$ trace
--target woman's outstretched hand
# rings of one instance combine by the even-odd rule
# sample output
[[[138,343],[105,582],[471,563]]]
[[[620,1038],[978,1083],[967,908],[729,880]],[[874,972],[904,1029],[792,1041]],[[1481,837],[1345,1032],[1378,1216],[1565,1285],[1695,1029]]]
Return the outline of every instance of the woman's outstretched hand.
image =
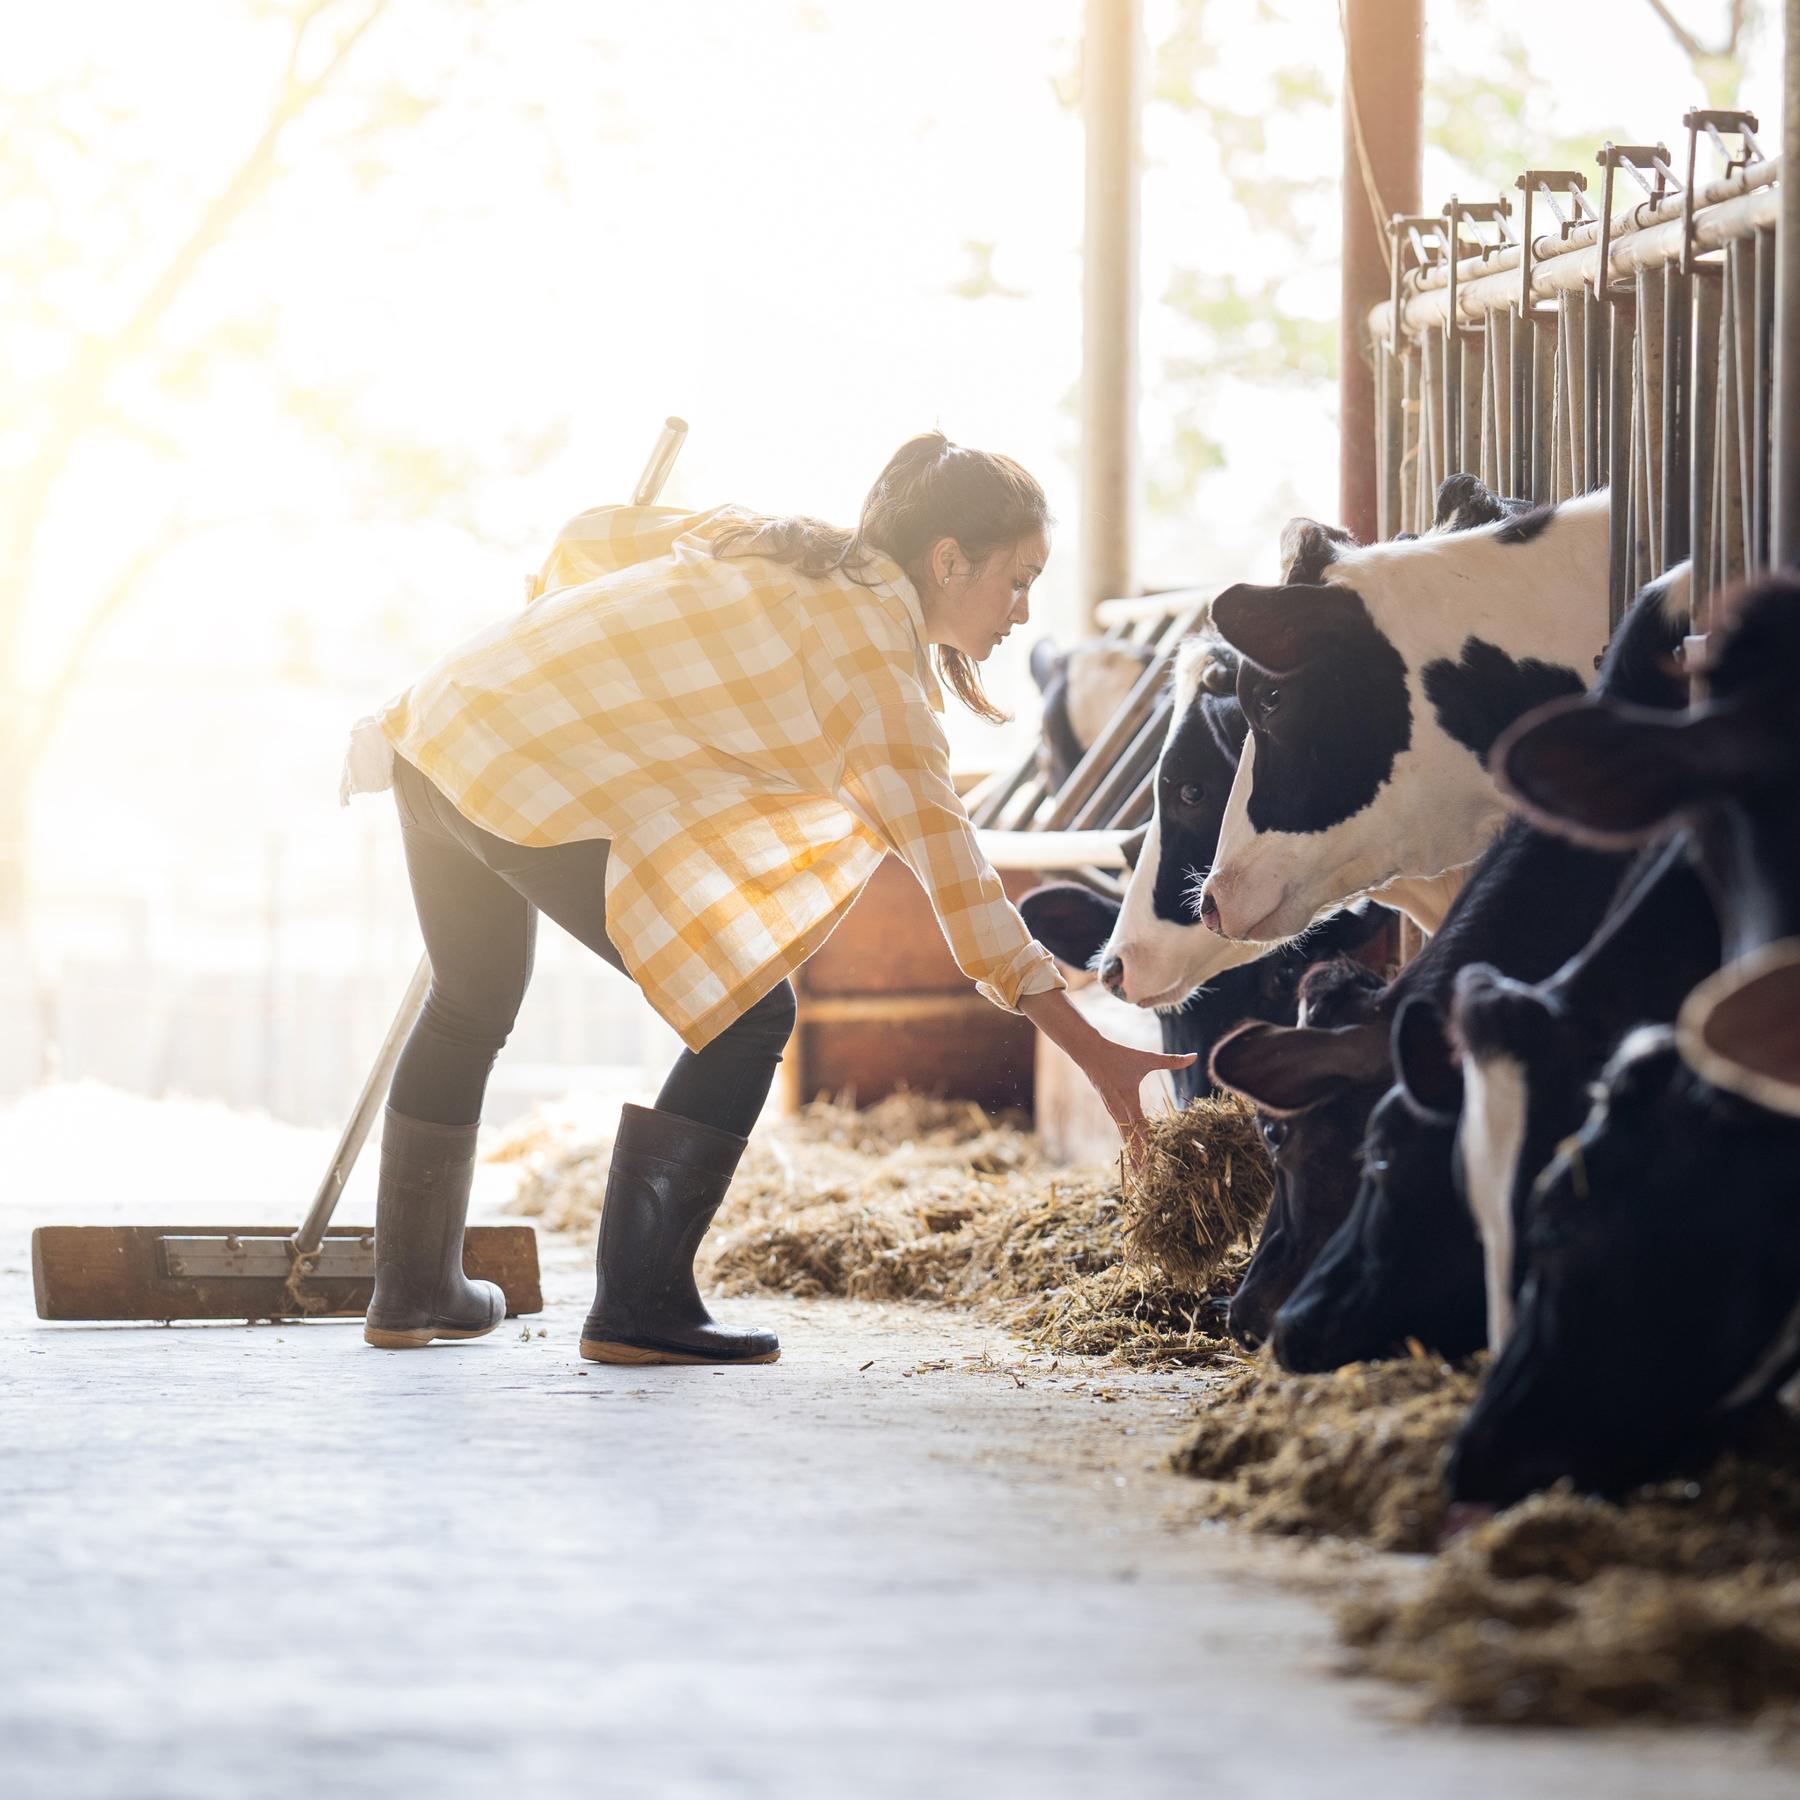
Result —
[[[1113,1041],[1091,1025],[1070,1002],[1065,991],[1054,990],[1020,999],[1020,1010],[1075,1061],[1095,1088],[1123,1137],[1128,1163],[1135,1173],[1141,1161],[1144,1117],[1141,1094],[1142,1081],[1154,1071],[1187,1068],[1197,1059],[1193,1053],[1178,1055],[1142,1050]]]

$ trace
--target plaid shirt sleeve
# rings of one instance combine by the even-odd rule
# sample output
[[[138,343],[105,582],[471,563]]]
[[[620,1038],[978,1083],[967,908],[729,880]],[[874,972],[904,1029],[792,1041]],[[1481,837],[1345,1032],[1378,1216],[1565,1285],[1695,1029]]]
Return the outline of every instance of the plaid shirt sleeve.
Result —
[[[924,698],[889,693],[879,708],[864,715],[846,742],[840,791],[847,803],[910,868],[924,887],[956,962],[988,1000],[1012,1012],[1021,997],[1067,986],[1047,949],[1035,941],[980,848],[974,827],[950,779],[947,744]]]

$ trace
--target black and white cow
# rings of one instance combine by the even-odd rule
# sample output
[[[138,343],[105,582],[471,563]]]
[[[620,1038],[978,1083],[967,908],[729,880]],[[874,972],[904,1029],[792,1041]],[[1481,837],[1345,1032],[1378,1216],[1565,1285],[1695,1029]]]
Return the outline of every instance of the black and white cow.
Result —
[[[1515,819],[1481,858],[1439,933],[1383,993],[1365,998],[1361,1017],[1320,1032],[1310,1014],[1301,1029],[1245,1031],[1257,1054],[1251,1067],[1236,1039],[1226,1039],[1214,1056],[1214,1074],[1258,1104],[1304,1111],[1309,1084],[1322,1077],[1363,1101],[1362,1148],[1334,1163],[1293,1120],[1289,1134],[1309,1155],[1292,1179],[1293,1209],[1309,1233],[1297,1284],[1275,1322],[1273,1349],[1285,1366],[1312,1371],[1389,1353],[1411,1336],[1453,1355],[1485,1342],[1487,1315],[1480,1246],[1469,1212],[1454,1196],[1454,1144],[1463,1090],[1442,1023],[1459,971],[1475,962],[1496,966],[1521,982],[1545,978],[1583,947],[1605,914],[1630,864],[1629,853],[1578,845]],[[1686,580],[1677,577],[1649,588],[1628,613],[1605,660],[1597,687],[1644,704],[1678,708],[1685,690],[1672,658],[1686,628]],[[1328,1129],[1340,1143],[1353,1123],[1340,1117]]]
[[[1155,653],[1144,645],[1106,638],[1087,639],[1065,650],[1048,637],[1036,641],[1030,653],[1030,669],[1041,695],[1040,773],[1051,792],[1059,788],[1145,673]]]
[[[1124,897],[1124,904],[1100,965],[1102,978],[1113,992],[1135,1004],[1157,1008],[1178,1005],[1198,987],[1260,955],[1260,946],[1235,943],[1203,928],[1198,907],[1199,889],[1213,863],[1248,726],[1238,696],[1241,659],[1208,619],[1182,647],[1177,662],[1173,713],[1157,769],[1152,820]],[[1338,557],[1361,551],[1347,532],[1309,519],[1294,519],[1280,539],[1280,587],[1307,591],[1324,577]],[[1496,497],[1471,476],[1446,479],[1439,492],[1437,520],[1425,541],[1503,519],[1519,504]],[[1457,884],[1437,882],[1383,896],[1429,930],[1436,928]]]
[[[1712,633],[1704,702],[1674,717],[1612,703],[1557,710],[1527,723],[1495,752],[1503,780],[1535,819],[1611,847],[1639,843],[1682,824],[1717,902],[1727,965],[1690,994],[1677,1025],[1633,1033],[1608,1066],[1584,1125],[1561,1145],[1534,1185],[1526,1238],[1527,1271],[1511,1332],[1457,1441],[1448,1473],[1457,1500],[1503,1503],[1564,1476],[1595,1491],[1614,1492],[1674,1468],[1800,1369],[1800,1123],[1778,1073],[1793,1035],[1791,970],[1800,923],[1800,580],[1785,575],[1756,584]]]
[[[1335,911],[1300,943],[1279,947],[1213,978],[1178,1006],[1158,1011],[1164,1051],[1176,1055],[1195,1053],[1196,1062],[1171,1074],[1179,1104],[1219,1091],[1209,1073],[1209,1058],[1218,1041],[1248,1020],[1290,1022],[1296,1017],[1297,992],[1305,974],[1321,962],[1342,956],[1386,963],[1392,955],[1394,915],[1387,909],[1368,902]],[[1094,968],[1117,921],[1118,903],[1076,883],[1051,883],[1025,894],[1017,904],[1033,936],[1072,968]]]
[[[1583,692],[1607,636],[1609,506],[1604,491],[1467,530],[1366,546],[1336,546],[1315,580],[1276,587],[1237,586],[1217,596],[1212,625],[1243,657],[1236,692],[1249,729],[1200,903],[1205,923],[1226,938],[1268,943],[1294,935],[1326,906],[1406,878],[1431,878],[1471,863],[1495,836],[1508,811],[1483,760],[1505,726],[1540,702]]]

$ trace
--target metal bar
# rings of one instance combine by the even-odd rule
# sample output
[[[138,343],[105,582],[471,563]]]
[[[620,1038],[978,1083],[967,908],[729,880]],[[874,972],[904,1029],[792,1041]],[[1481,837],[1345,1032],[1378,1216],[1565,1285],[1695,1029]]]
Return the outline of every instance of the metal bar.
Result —
[[[1611,624],[1616,627],[1629,600],[1628,585],[1633,562],[1630,478],[1632,443],[1633,345],[1635,336],[1631,308],[1626,300],[1611,301],[1609,421],[1608,430],[1610,452],[1609,603]]]
[[[1378,364],[1380,371],[1381,465],[1377,529],[1380,538],[1389,538],[1402,528],[1402,477],[1405,464],[1405,419],[1402,363],[1404,359],[1385,343],[1379,343]]]
[[[1775,567],[1786,567],[1800,559],[1800,184],[1782,184],[1776,233],[1774,305],[1770,560]],[[1800,0],[1785,0],[1783,52],[1783,159],[1800,162]]]
[[[1703,254],[1775,222],[1780,194],[1771,190],[1773,172],[1767,181],[1741,196],[1698,211],[1694,226],[1694,248]],[[1642,267],[1678,260],[1683,245],[1680,217],[1612,239],[1608,248],[1614,282]],[[1598,251],[1591,247],[1538,257],[1533,266],[1533,294],[1536,301],[1549,301],[1557,292],[1593,284],[1598,266]],[[1458,307],[1465,321],[1516,303],[1518,287],[1516,274],[1495,271],[1458,282]],[[1412,333],[1440,331],[1447,311],[1447,288],[1410,286],[1402,302],[1402,327]],[[1385,301],[1371,315],[1371,329],[1385,331],[1390,326]]]
[[[1721,273],[1716,264],[1695,264],[1692,299],[1693,382],[1690,401],[1692,425],[1689,464],[1689,550],[1692,567],[1692,630],[1701,634],[1706,628],[1712,573],[1712,512],[1715,484]]]
[[[1734,337],[1735,400],[1737,428],[1738,529],[1740,544],[1740,569],[1747,573],[1756,566],[1752,503],[1753,435],[1756,411],[1754,392],[1756,283],[1753,238],[1737,240],[1726,250],[1731,269],[1730,322]]]
[[[1530,465],[1533,321],[1529,311],[1511,313],[1507,319],[1510,399],[1509,410],[1510,457],[1505,490],[1509,495],[1524,497],[1531,491]]]
[[[1736,319],[1738,307],[1738,266],[1727,256],[1724,266],[1720,339],[1717,444],[1718,489],[1714,525],[1714,584],[1722,588],[1735,582],[1744,574],[1742,516],[1743,501],[1739,404],[1741,392],[1737,369],[1739,338]]]
[[[1672,263],[1660,271],[1663,299],[1661,458],[1659,490],[1662,500],[1659,568],[1668,569],[1689,555],[1690,515],[1686,501],[1689,492],[1691,349],[1691,275]]]
[[[1635,276],[1637,315],[1637,388],[1633,405],[1637,422],[1634,473],[1638,483],[1636,512],[1638,532],[1634,588],[1660,572],[1661,534],[1655,527],[1664,490],[1662,484],[1663,391],[1665,338],[1664,293],[1660,270],[1639,269]]]
[[[1421,449],[1416,529],[1424,529],[1432,522],[1436,492],[1444,472],[1441,452],[1443,412],[1442,396],[1444,364],[1444,339],[1442,333],[1430,333],[1421,340],[1422,371],[1420,417]]]
[[[1728,177],[1703,185],[1695,197],[1695,217],[1699,220],[1707,210],[1778,184],[1782,159],[1778,156],[1760,159]],[[1538,231],[1533,250],[1533,298],[1548,297],[1538,280],[1540,263],[1555,262],[1592,250],[1600,241],[1600,219],[1598,213],[1569,225],[1554,236]],[[1674,194],[1658,205],[1635,204],[1613,215],[1607,237],[1615,253],[1635,234],[1674,223],[1678,240],[1684,212],[1680,196]],[[1519,284],[1520,246],[1508,246],[1463,258],[1459,281],[1466,284],[1507,275],[1516,293]],[[1448,264],[1435,263],[1409,280],[1409,297],[1442,292],[1448,283]],[[1706,248],[1697,238],[1697,248]]]
[[[1556,356],[1556,318],[1539,315],[1532,319],[1531,368],[1530,485],[1526,490],[1535,503],[1546,504],[1552,499],[1554,483],[1553,455],[1555,362]]]
[[[1399,530],[1418,530],[1418,494],[1422,453],[1421,440],[1420,355],[1409,343],[1400,356],[1402,453],[1400,476],[1401,508]]]
[[[1754,264],[1755,287],[1752,391],[1754,411],[1751,439],[1751,562],[1759,569],[1771,566],[1771,456],[1775,306],[1777,256],[1775,232],[1765,229],[1756,233]]]
[[[1485,330],[1474,332],[1462,331],[1458,332],[1460,393],[1459,406],[1461,428],[1456,466],[1458,470],[1476,471],[1480,466],[1481,396],[1481,368],[1485,335]]]
[[[1585,407],[1586,425],[1582,489],[1589,492],[1604,484],[1608,465],[1608,437],[1610,316],[1608,307],[1584,288],[1578,290],[1584,342]]]

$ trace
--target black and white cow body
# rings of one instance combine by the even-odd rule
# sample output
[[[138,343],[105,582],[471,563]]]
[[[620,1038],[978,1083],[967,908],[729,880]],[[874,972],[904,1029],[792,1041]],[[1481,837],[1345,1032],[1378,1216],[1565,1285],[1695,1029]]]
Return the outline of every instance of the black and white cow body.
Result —
[[[1371,1097],[1360,1155],[1348,1153],[1334,1171],[1326,1158],[1311,1166],[1300,1210],[1328,1235],[1274,1323],[1274,1353],[1289,1368],[1313,1371],[1390,1353],[1412,1336],[1451,1356],[1479,1347],[1487,1337],[1487,1311],[1480,1244],[1469,1211],[1456,1196],[1454,1150],[1463,1087],[1443,1025],[1459,971],[1480,962],[1523,982],[1546,979],[1583,947],[1607,912],[1631,863],[1631,852],[1577,844],[1515,819],[1483,856],[1437,935],[1369,1007],[1369,1021],[1356,1030],[1361,1091]],[[1686,627],[1685,582],[1649,589],[1631,609],[1606,657],[1598,686],[1648,705],[1679,706],[1683,690],[1671,656]],[[1301,1030],[1262,1033],[1264,1069],[1288,1062],[1280,1077],[1291,1091],[1313,1063],[1345,1063],[1344,1038]],[[1228,1039],[1215,1055],[1215,1070],[1259,1105],[1271,1092],[1269,1079],[1232,1080],[1242,1049]]]
[[[1195,1064],[1171,1072],[1177,1099],[1181,1105],[1219,1091],[1208,1073],[1211,1054],[1219,1040],[1248,1021],[1290,1022],[1296,1017],[1298,988],[1309,970],[1330,959],[1363,956],[1385,961],[1392,937],[1394,914],[1370,902],[1335,912],[1300,944],[1284,946],[1221,973],[1177,1006],[1158,1011],[1164,1051],[1175,1055],[1195,1053]],[[1071,968],[1094,968],[1116,923],[1119,904],[1076,883],[1052,883],[1022,896],[1018,907],[1034,937]]]
[[[1430,878],[1474,862],[1503,824],[1508,808],[1485,767],[1486,754],[1510,722],[1547,700],[1583,692],[1608,633],[1608,501],[1604,491],[1469,529],[1367,546],[1337,545],[1313,582],[1229,588],[1213,603],[1213,624],[1242,657],[1237,690],[1248,732],[1201,902],[1205,922],[1226,938],[1265,942],[1292,936],[1326,906],[1406,878]]]
[[[1525,1273],[1512,1330],[1458,1440],[1449,1473],[1458,1500],[1505,1502],[1562,1477],[1607,1493],[1666,1472],[1711,1442],[1800,1368],[1800,1066],[1791,1061],[1800,980],[1800,581],[1783,576],[1757,584],[1713,633],[1705,702],[1675,717],[1609,703],[1547,714],[1525,724],[1497,753],[1504,781],[1534,818],[1610,846],[1637,843],[1682,824],[1716,903],[1727,965],[1689,994],[1676,1025],[1633,1032],[1607,1067],[1586,1120],[1537,1177],[1525,1233]],[[1706,1298],[1694,1304],[1696,1270],[1704,1270]]]
[[[1153,650],[1141,644],[1103,638],[1085,640],[1064,651],[1047,637],[1032,645],[1030,669],[1041,695],[1039,771],[1051,792],[1060,787],[1137,684],[1153,660]]]

